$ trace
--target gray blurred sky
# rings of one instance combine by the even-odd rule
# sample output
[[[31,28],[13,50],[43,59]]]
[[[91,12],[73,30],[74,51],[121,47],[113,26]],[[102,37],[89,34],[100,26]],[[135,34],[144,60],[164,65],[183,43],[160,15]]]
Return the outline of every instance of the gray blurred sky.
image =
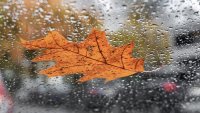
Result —
[[[77,9],[81,11],[83,9],[91,10],[95,11],[100,14],[101,17],[104,21],[104,25],[106,29],[115,30],[116,30],[120,27],[121,23],[123,23],[127,18],[127,13],[129,8],[127,8],[132,1],[133,0],[64,0],[67,2],[65,3],[70,3],[72,5]]]
[[[181,33],[182,32],[180,28],[183,28],[188,30],[195,29],[199,29],[199,23],[198,23],[200,19],[199,13],[200,9],[200,0],[143,0],[146,5],[152,3],[157,5],[154,5],[155,9],[157,9],[154,21],[162,24],[166,29],[171,31],[173,34],[175,30],[179,28]],[[140,1],[141,2],[142,0],[65,0],[65,2],[69,3],[81,11],[81,9],[89,9],[87,10],[95,9],[96,11],[101,13],[102,17],[100,17],[104,19],[104,24],[105,28],[112,30],[116,30],[119,29],[121,24],[124,23],[127,18],[128,11],[130,11],[130,6],[134,4],[136,1]]]

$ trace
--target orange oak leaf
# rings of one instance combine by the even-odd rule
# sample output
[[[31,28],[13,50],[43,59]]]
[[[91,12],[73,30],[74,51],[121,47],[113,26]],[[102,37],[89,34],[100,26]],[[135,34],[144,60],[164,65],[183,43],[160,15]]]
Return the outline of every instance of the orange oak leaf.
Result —
[[[92,31],[85,40],[79,43],[67,41],[62,35],[55,31],[50,32],[45,38],[39,39],[31,41],[27,41],[23,40],[21,42],[24,47],[28,49],[44,49],[43,54],[37,57],[32,60],[33,62],[46,61],[54,61],[56,64],[53,66],[44,70],[41,70],[40,73],[49,76],[49,77],[60,76],[68,74],[81,73],[85,75],[79,79],[80,82],[84,82],[96,78],[102,78],[106,80],[106,81],[110,81],[119,78],[129,76],[129,75],[144,71],[144,63],[143,59],[135,58],[132,57],[132,50],[134,47],[133,43],[119,47],[114,47],[110,46],[105,36],[105,32],[94,29]]]

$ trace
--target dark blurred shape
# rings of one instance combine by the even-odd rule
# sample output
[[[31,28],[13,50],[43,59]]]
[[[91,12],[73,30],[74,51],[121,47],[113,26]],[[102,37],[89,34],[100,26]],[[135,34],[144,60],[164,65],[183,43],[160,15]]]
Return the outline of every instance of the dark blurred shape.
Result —
[[[179,34],[179,35],[175,37],[175,45],[179,47],[182,47],[186,45],[191,45],[195,43],[199,43],[200,41],[200,31],[194,31],[186,33]]]

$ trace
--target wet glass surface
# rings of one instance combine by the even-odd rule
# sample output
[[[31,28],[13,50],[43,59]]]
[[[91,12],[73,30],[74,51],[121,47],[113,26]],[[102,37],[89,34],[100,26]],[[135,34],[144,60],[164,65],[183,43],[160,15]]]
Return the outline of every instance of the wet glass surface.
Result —
[[[0,0],[0,96],[0,113],[96,113],[200,113],[200,63],[199,59],[200,55],[200,20],[199,12],[200,8],[200,0],[55,0]],[[102,79],[93,79],[83,83],[76,82],[83,74],[72,74],[68,76],[47,77],[38,73],[38,71],[55,65],[54,61],[36,62],[30,61],[37,56],[42,54],[42,50],[29,50],[23,47],[20,41],[21,39],[28,40],[32,40],[39,39],[46,36],[48,32],[56,30],[71,42],[80,43],[86,38],[93,28],[106,32],[106,37],[112,47],[118,47],[134,41],[134,48],[132,54],[135,58],[143,58],[145,63],[144,65],[145,71],[132,75],[107,82]],[[87,49],[92,51],[92,47]]]

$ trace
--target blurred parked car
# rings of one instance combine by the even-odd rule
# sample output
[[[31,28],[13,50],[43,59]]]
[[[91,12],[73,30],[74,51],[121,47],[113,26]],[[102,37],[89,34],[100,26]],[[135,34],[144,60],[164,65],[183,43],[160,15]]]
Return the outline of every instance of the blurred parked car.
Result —
[[[0,74],[0,113],[13,113],[13,101],[4,84],[2,76]]]
[[[120,113],[127,113],[131,111],[135,111],[139,112],[150,113],[156,112],[161,113],[180,113],[181,111],[181,104],[184,100],[186,92],[187,84],[188,81],[184,81],[180,76],[181,76],[185,75],[177,71],[173,73],[167,73],[156,71],[158,72],[153,72],[141,73],[133,77],[129,77],[123,78],[124,84],[124,88],[119,91],[118,96],[118,102],[117,106],[119,107]]]

